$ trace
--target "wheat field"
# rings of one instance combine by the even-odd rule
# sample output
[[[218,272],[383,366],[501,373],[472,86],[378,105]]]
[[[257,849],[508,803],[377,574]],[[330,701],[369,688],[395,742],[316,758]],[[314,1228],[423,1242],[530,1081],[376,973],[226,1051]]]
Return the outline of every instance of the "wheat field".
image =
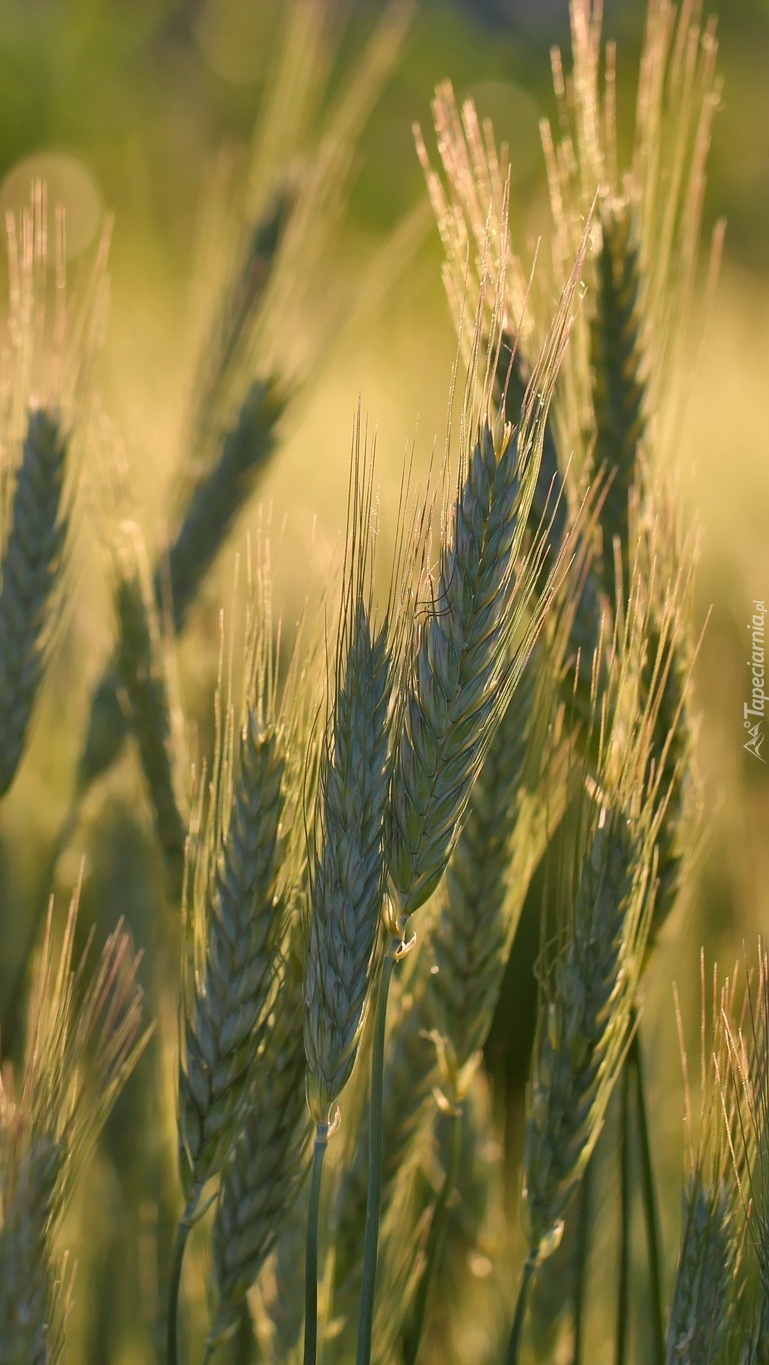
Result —
[[[0,48],[19,72],[58,43],[48,132],[20,150],[0,117],[6,272],[0,369],[0,1363],[397,1362],[749,1365],[769,1359],[769,974],[764,729],[766,292],[748,183],[757,152],[737,125],[756,82],[732,12],[723,31],[695,0],[650,0],[643,13],[573,0],[550,23],[535,9],[394,3],[344,16],[323,0],[143,13],[120,27],[106,2],[86,13],[51,4],[47,35],[14,3]],[[96,70],[82,100],[103,127],[62,117],[56,99]]]

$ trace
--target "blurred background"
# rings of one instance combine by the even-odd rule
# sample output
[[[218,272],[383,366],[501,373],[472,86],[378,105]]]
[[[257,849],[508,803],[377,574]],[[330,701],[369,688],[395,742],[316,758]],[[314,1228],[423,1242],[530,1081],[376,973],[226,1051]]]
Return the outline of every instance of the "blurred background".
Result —
[[[105,214],[113,214],[110,318],[98,374],[99,392],[134,465],[150,544],[162,545],[187,388],[197,292],[199,227],[218,154],[243,159],[269,75],[285,5],[278,0],[3,0],[0,22],[0,204],[6,213],[28,202],[30,178],[44,175],[51,199],[66,206],[68,268],[73,282],[93,249]],[[440,278],[441,254],[414,148],[412,123],[431,128],[430,99],[435,83],[449,76],[459,97],[472,96],[510,149],[512,239],[533,246],[549,214],[538,123],[554,113],[548,49],[569,41],[567,0],[426,0],[416,9],[399,58],[358,142],[348,204],[323,249],[321,297],[339,302],[354,324],[314,367],[260,495],[271,505],[277,601],[291,617],[313,576],[327,571],[344,526],[352,428],[357,405],[377,442],[383,539],[393,541],[402,458],[413,448],[417,472],[443,447],[455,338]],[[668,927],[649,980],[647,1024],[652,1100],[667,1131],[660,1158],[668,1198],[662,1220],[675,1229],[680,1175],[682,1098],[671,981],[678,980],[688,1036],[698,1033],[699,945],[726,970],[769,921],[769,767],[743,751],[742,705],[748,694],[746,638],[754,599],[769,599],[769,0],[724,0],[717,19],[724,98],[715,125],[705,210],[705,230],[727,217],[724,259],[705,336],[692,336],[687,408],[676,461],[683,497],[703,528],[696,614],[705,631],[696,673],[701,722],[700,762],[707,784],[710,833],[686,905]],[[24,932],[22,907],[40,896],[47,853],[68,799],[92,682],[108,653],[111,623],[93,525],[84,519],[75,606],[67,618],[29,755],[0,825],[0,876],[4,885],[0,985],[6,988]],[[86,917],[126,912],[140,942],[141,879],[151,877],[151,830],[140,809],[109,814],[109,794],[55,872],[64,896],[86,851]],[[257,521],[256,504],[247,507],[199,605],[181,650],[180,675],[184,707],[206,735],[218,653],[218,609],[230,592],[233,551]],[[526,1030],[510,1002],[534,999],[531,965],[538,930],[520,934],[488,1052],[498,1106],[514,1129],[527,1062]],[[629,139],[633,85],[645,7],[607,0],[603,35],[619,40],[619,129]],[[79,1308],[83,1360],[146,1359],[139,1328],[117,1348],[104,1318],[118,1290],[114,1282]],[[368,0],[331,7],[338,36],[327,98],[357,63],[382,8]],[[95,1173],[101,1210],[99,1237],[120,1247],[127,1196],[106,1159]],[[414,212],[408,249],[396,254],[392,282],[371,290],[371,269],[399,221]],[[150,1242],[158,1214],[137,1183],[134,1196]],[[92,1243],[78,1280],[93,1286],[102,1249]],[[129,1145],[128,1105],[111,1139]]]

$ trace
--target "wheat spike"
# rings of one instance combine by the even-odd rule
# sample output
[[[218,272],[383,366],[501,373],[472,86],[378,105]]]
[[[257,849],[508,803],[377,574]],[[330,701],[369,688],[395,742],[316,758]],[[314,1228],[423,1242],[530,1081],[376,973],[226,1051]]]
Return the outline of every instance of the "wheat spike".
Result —
[[[140,1054],[148,1035],[141,1035],[142,1001],[135,984],[137,965],[120,925],[107,941],[89,982],[84,979],[83,968],[71,971],[76,908],[73,901],[56,962],[49,914],[46,935],[33,980],[29,1030],[19,1094],[12,1093],[7,1072],[0,1088],[0,1356],[9,1362],[48,1365],[62,1356],[65,1310],[62,1271],[56,1264],[56,1238],[77,1177],[89,1155],[110,1108]]]
[[[450,539],[442,546],[440,576],[425,620],[420,626],[404,710],[404,718],[394,770],[388,849],[391,882],[399,898],[399,913],[408,917],[428,899],[441,880],[460,829],[471,789],[501,713],[509,678],[506,666],[508,643],[531,596],[532,585],[526,574],[516,575],[516,567],[536,477],[537,463],[524,433],[505,433],[498,451],[490,427],[485,425],[473,450],[457,502]]]
[[[210,829],[198,852],[199,863],[190,876],[193,889],[192,932],[204,942],[204,961],[187,973],[188,991],[184,1029],[184,1058],[179,1070],[180,1122],[185,1188],[199,1187],[219,1169],[235,1137],[273,992],[286,912],[277,884],[280,863],[279,838],[284,807],[285,737],[282,725],[256,697],[247,708],[241,733],[228,810],[222,815],[217,791],[212,795]]]
[[[463,1073],[485,1041],[530,876],[545,849],[547,821],[540,819],[538,832],[532,819],[531,792],[524,789],[524,775],[538,679],[536,646],[503,716],[471,793],[467,816],[448,867],[434,932],[429,939],[430,970],[426,978],[427,1006],[432,1028],[439,1032],[446,1070],[452,1081],[452,1098],[459,1099],[466,1083]],[[559,801],[553,790],[553,815]]]
[[[596,266],[597,280],[595,312],[591,324],[591,350],[595,436],[593,455],[594,469],[606,476],[605,493],[598,512],[603,538],[603,572],[605,592],[613,602],[617,591],[626,597],[630,589],[631,551],[629,540],[629,508],[638,470],[638,447],[643,441],[646,424],[646,394],[642,324],[644,312],[638,238],[633,209],[627,200],[605,198],[600,209],[602,243]],[[619,545],[623,585],[615,585],[614,542]]]
[[[55,1215],[63,1156],[60,1144],[48,1135],[25,1135],[23,1116],[5,1114],[0,1140],[0,1174],[3,1208],[0,1226],[0,1358],[12,1365],[47,1365],[58,1353],[55,1338],[57,1307],[51,1234]]]
[[[386,625],[373,634],[366,606],[360,598],[352,603],[332,721],[333,730],[327,744],[320,775],[322,842],[314,862],[312,906],[306,980],[305,1046],[308,1064],[307,1097],[315,1123],[326,1122],[332,1105],[352,1073],[372,974],[384,892],[383,838],[388,786],[388,715],[391,674]]]
[[[175,630],[181,631],[188,611],[213,560],[225,541],[236,515],[246,502],[277,447],[277,426],[286,404],[274,380],[253,382],[240,408],[235,422],[222,439],[219,456],[192,492],[179,527],[167,551],[167,572]],[[161,601],[165,567],[161,564],[155,574],[156,596]]]
[[[702,1035],[700,1128],[695,1147],[691,1126],[691,1107],[685,1057],[686,1097],[686,1142],[689,1170],[684,1189],[680,1248],[671,1298],[665,1352],[666,1365],[676,1362],[714,1362],[737,1357],[732,1333],[738,1319],[741,1271],[740,1193],[747,1173],[746,1152],[740,1149],[740,1138],[745,1132],[745,1094],[739,1089],[726,1087],[735,1014],[736,974],[719,988],[714,971],[710,1051],[706,1047],[708,1018],[704,961],[701,970],[702,1001],[701,1028]]]
[[[0,573],[0,713],[3,717],[3,731],[0,746],[0,795],[5,794],[13,780],[28,738],[32,716],[46,661],[46,650],[50,639],[56,588],[61,576],[69,516],[64,495],[69,440],[58,412],[31,408],[14,490],[10,524],[4,541]]]
[[[219,1168],[232,1141],[272,993],[278,946],[282,937],[285,912],[276,891],[278,839],[283,803],[282,783],[284,764],[280,735],[251,710],[242,737],[229,826],[221,841],[207,892],[205,967],[195,980],[185,1027],[185,1061],[180,1071],[180,1129],[189,1167],[185,1184],[202,1184]]]
[[[734,1191],[728,1181],[719,1186],[707,1188],[696,1174],[689,1182],[684,1198],[683,1231],[670,1314],[665,1359],[666,1365],[709,1363],[721,1360],[723,1344],[728,1337],[729,1323],[733,1310],[731,1282],[734,1274],[737,1252],[734,1211]]]
[[[117,532],[117,543],[113,546],[114,599],[119,641],[118,665],[130,707],[133,728],[153,809],[155,828],[163,855],[171,893],[176,900],[181,896],[187,830],[184,799],[175,752],[176,727],[169,692],[159,625],[150,583],[145,545],[136,522],[124,521]]]
[[[236,424],[223,436],[219,457],[191,491],[181,524],[153,576],[155,608],[162,611],[169,598],[174,631],[181,633],[189,610],[212,563],[227,538],[236,515],[243,506],[277,447],[276,427],[285,405],[273,383],[254,382],[239,412]],[[121,669],[110,667],[99,681],[93,695],[86,736],[78,765],[78,786],[84,791],[113,764],[122,748],[130,720],[130,707],[121,704]]]
[[[611,1092],[624,1060],[652,912],[654,848],[658,815],[653,789],[646,779],[654,703],[638,713],[639,687],[636,666],[646,617],[634,595],[626,633],[612,666],[612,692],[607,709],[613,724],[600,743],[597,784],[588,779],[583,808],[586,818],[579,832],[573,891],[564,893],[572,904],[559,946],[540,982],[539,1020],[528,1093],[524,1167],[527,1230],[532,1264],[551,1252],[561,1236],[564,1214],[581,1178],[600,1131]]]
[[[304,1005],[302,963],[295,944],[290,953],[261,1055],[256,1066],[237,1141],[224,1168],[212,1236],[213,1270],[216,1304],[209,1341],[211,1347],[230,1331],[238,1305],[258,1276],[280,1233],[306,1176],[309,1127],[304,1090],[306,1063],[301,1042]]]

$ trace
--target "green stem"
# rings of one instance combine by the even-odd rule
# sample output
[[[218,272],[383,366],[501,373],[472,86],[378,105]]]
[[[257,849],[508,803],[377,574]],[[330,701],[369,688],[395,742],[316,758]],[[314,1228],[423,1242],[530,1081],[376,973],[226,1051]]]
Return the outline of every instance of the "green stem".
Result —
[[[620,1130],[621,1225],[620,1234],[619,1264],[617,1298],[616,1365],[625,1365],[628,1341],[628,1327],[632,1191],[630,1175],[630,1122],[631,1088],[630,1067],[626,1061],[623,1071]]]
[[[652,1307],[653,1365],[663,1365],[665,1349],[659,1224],[655,1183],[646,1108],[642,1053],[639,1033],[637,1025],[633,1032],[626,1063],[634,1069],[636,1084],[636,1110],[637,1114],[641,1173],[641,1190],[646,1230]]]
[[[440,1260],[447,1227],[449,1202],[456,1180],[461,1142],[461,1107],[454,1107],[450,1115],[449,1154],[444,1181],[433,1212],[425,1255],[425,1264],[417,1291],[413,1313],[406,1335],[403,1348],[403,1365],[415,1365],[424,1328],[431,1284]]]
[[[585,1298],[592,1218],[594,1171],[593,1156],[585,1169],[580,1188],[575,1238],[576,1242],[575,1253],[576,1257],[573,1320],[574,1339],[572,1365],[582,1365],[584,1345],[584,1316]]]
[[[370,1365],[382,1182],[382,1153],[383,1081],[386,1019],[389,992],[395,960],[389,951],[385,958],[378,990],[374,1024],[371,1083],[368,1187],[364,1239],[364,1250],[356,1361],[356,1365]]]
[[[513,1323],[505,1359],[507,1365],[517,1365],[522,1338],[525,1318],[529,1294],[538,1263],[538,1251],[531,1249],[525,1263],[519,1287]]]
[[[167,1328],[167,1365],[178,1365],[179,1358],[178,1349],[179,1306],[182,1273],[185,1249],[200,1197],[201,1187],[196,1185],[191,1194],[177,1228],[174,1245],[169,1292],[169,1306]]]
[[[308,1214],[306,1247],[305,1298],[306,1305],[303,1365],[315,1365],[317,1350],[317,1299],[318,1277],[318,1233],[320,1198],[323,1160],[328,1143],[329,1123],[317,1123],[313,1155]]]

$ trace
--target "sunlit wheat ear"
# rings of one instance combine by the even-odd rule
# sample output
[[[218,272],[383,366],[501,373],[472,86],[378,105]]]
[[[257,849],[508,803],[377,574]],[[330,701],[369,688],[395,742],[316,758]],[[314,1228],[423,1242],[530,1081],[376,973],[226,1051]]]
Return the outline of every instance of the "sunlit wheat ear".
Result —
[[[629,543],[629,507],[639,468],[637,454],[646,426],[646,391],[644,346],[642,330],[645,313],[636,209],[628,200],[606,196],[600,206],[601,247],[596,264],[596,298],[591,323],[591,356],[595,434],[592,466],[605,477],[605,491],[600,506],[599,517],[603,540],[602,566],[605,591],[613,602],[616,591],[625,596],[629,592],[633,550]],[[619,548],[620,583],[615,584],[615,540]]]
[[[236,518],[276,450],[278,423],[286,405],[273,382],[255,381],[251,387],[232,427],[221,436],[217,458],[190,490],[177,530],[153,575],[156,610],[162,611],[169,605],[174,631],[182,631],[187,615],[214,560],[227,539]],[[112,765],[122,746],[131,720],[120,699],[121,671],[113,667],[106,670],[93,695],[86,736],[79,762],[78,777],[81,788],[85,789]]]
[[[537,365],[519,426],[494,433],[487,422],[482,423],[475,445],[469,451],[458,492],[442,541],[437,581],[430,583],[428,600],[415,636],[394,769],[388,837],[390,883],[398,898],[398,915],[408,917],[427,900],[440,882],[460,830],[471,788],[548,607],[552,591],[534,592],[544,550],[541,540],[525,555],[523,541],[538,472],[545,421],[566,332],[577,272],[560,303],[546,348]],[[523,638],[512,666],[509,651],[519,632]]]
[[[0,713],[4,717],[0,747],[0,796],[6,793],[13,780],[28,739],[35,705],[66,594],[65,579],[73,535],[72,523],[79,472],[77,447],[83,422],[85,391],[102,309],[106,240],[90,285],[79,304],[79,316],[64,306],[63,240],[51,251],[47,243],[45,190],[39,184],[33,188],[31,207],[18,219],[8,218],[8,243],[11,298],[7,337],[3,337],[0,383]],[[50,288],[54,274],[58,290]]]
[[[746,964],[746,998],[741,1017],[736,1017],[733,1008],[723,1019],[728,1046],[727,1068],[719,1073],[719,1082],[725,1097],[724,1110],[727,1118],[736,1111],[740,1125],[730,1124],[727,1131],[749,1244],[756,1271],[757,1288],[751,1332],[757,1349],[749,1358],[751,1362],[764,1359],[757,1348],[761,1340],[760,1327],[769,1324],[769,957],[765,939],[761,935],[757,944],[758,968],[757,980],[751,966]]]
[[[376,962],[385,884],[384,833],[390,775],[389,738],[393,663],[388,620],[378,627],[373,623],[369,581],[371,566],[371,466],[356,455],[352,468],[349,542],[330,706],[319,775],[316,846],[311,857],[311,900],[307,950],[304,1035],[307,1058],[307,1100],[315,1124],[328,1123],[334,1103],[352,1073]]]
[[[175,630],[182,630],[187,613],[214,558],[226,540],[236,515],[246,502],[276,449],[278,423],[287,403],[275,382],[258,380],[252,384],[231,428],[222,436],[219,457],[191,493],[177,531],[167,550],[167,574]],[[156,597],[163,601],[163,580],[166,568],[162,563],[156,572]]]
[[[679,362],[687,363],[685,348],[691,349],[691,319],[700,237],[705,170],[713,120],[720,96],[720,84],[715,74],[716,41],[714,20],[702,22],[700,5],[650,4],[641,55],[632,155],[624,165],[617,137],[617,117],[624,92],[617,77],[615,44],[602,42],[602,8],[588,0],[578,0],[570,6],[572,64],[555,48],[552,63],[558,118],[542,130],[554,228],[553,257],[556,280],[568,271],[581,224],[598,191],[619,203],[629,197],[635,222],[628,244],[638,255],[643,274],[645,369],[640,376],[647,392],[647,413],[655,416],[655,444],[666,451],[680,413]],[[563,372],[572,415],[564,408],[573,447],[587,457],[590,449],[579,436],[578,425],[588,419],[585,429],[590,434],[592,398],[591,340],[587,315],[578,329]],[[598,263],[595,283],[600,293],[602,268]]]
[[[450,860],[429,945],[430,969],[426,981],[428,1008],[442,1058],[443,1088],[452,1102],[462,1101],[489,1029],[530,879],[564,811],[568,771],[567,756],[555,717],[551,668],[558,668],[541,636],[502,718],[472,790],[465,821]]]
[[[179,1092],[179,1115],[183,1179],[188,1198],[219,1170],[238,1130],[280,972],[280,948],[285,932],[287,904],[281,870],[285,855],[285,820],[290,825],[297,816],[296,801],[287,797],[287,787],[295,780],[293,748],[300,704],[293,690],[297,667],[293,667],[283,702],[278,701],[268,583],[263,569],[252,602],[244,651],[245,691],[240,708],[220,694],[216,700],[221,744],[213,766],[205,831],[192,847],[189,868]]]
[[[652,910],[656,808],[644,777],[648,761],[649,720],[637,712],[637,678],[630,662],[638,652],[636,639],[615,667],[611,729],[603,735],[596,784],[587,778],[572,885],[560,891],[569,909],[559,906],[556,946],[547,949],[541,970],[539,1018],[528,1093],[524,1164],[525,1216],[532,1259],[547,1256],[560,1239],[564,1214],[576,1189],[602,1127],[608,1101],[625,1057]]]
[[[681,1240],[671,1299],[665,1353],[666,1365],[738,1359],[738,1349],[733,1330],[742,1289],[742,1242],[740,1190],[747,1178],[746,1153],[736,1154],[745,1121],[745,1095],[728,1084],[730,1030],[741,1026],[735,1016],[735,975],[720,988],[714,971],[712,999],[708,1010],[704,963],[702,967],[702,1066],[699,1132],[693,1135],[686,1070],[686,1128],[688,1169],[684,1185]]]
[[[170,893],[175,900],[181,896],[187,828],[187,799],[179,752],[181,741],[179,715],[173,704],[158,614],[152,590],[144,538],[137,522],[126,518],[115,527],[110,545],[114,606],[118,637],[118,667],[130,708],[131,722],[152,807],[155,828],[165,864]]]
[[[234,1322],[238,1307],[257,1277],[286,1224],[307,1171],[309,1128],[304,1086],[306,1062],[302,1045],[302,1027],[304,1006],[302,958],[294,935],[271,1017],[266,1028],[264,1048],[257,1063],[241,1121],[240,1132],[222,1172],[222,1182],[212,1231],[213,1277],[215,1307],[210,1337],[211,1346],[227,1334]]]
[[[221,224],[215,232],[215,241],[208,243],[212,266],[224,271],[208,307],[209,317],[200,321],[195,380],[190,397],[191,410],[189,424],[190,459],[182,473],[181,498],[188,503],[196,496],[192,470],[201,456],[210,458],[207,447],[215,444],[223,413],[232,402],[232,391],[250,349],[252,354],[264,303],[297,199],[298,186],[290,183],[287,177],[269,200],[254,215],[241,205],[243,221],[223,233]],[[231,243],[231,259],[227,249],[227,236],[240,239]],[[247,464],[241,455],[241,467]]]
[[[25,1130],[24,1119],[11,1100],[4,1097],[0,1136],[0,1182],[2,1186],[3,1213],[0,1228],[0,1355],[11,1365],[48,1365],[49,1360],[61,1358],[64,1349],[63,1312],[56,1284],[61,1272],[54,1259],[52,1228],[61,1157],[58,1145],[48,1137],[36,1138]]]
[[[0,1092],[0,1344],[3,1360],[36,1364],[58,1359],[63,1348],[66,1285],[60,1264],[57,1238],[72,1189],[118,1093],[147,1040],[142,1033],[142,1000],[135,983],[137,962],[120,927],[110,937],[88,978],[83,966],[73,973],[72,954],[76,908],[73,902],[60,949],[54,947],[50,914],[45,939],[34,975],[25,1059],[17,1090],[6,1072]]]
[[[69,519],[63,494],[69,441],[58,413],[39,410],[30,413],[15,485],[11,514],[0,565],[0,712],[4,717],[0,757],[0,795],[4,794],[11,784],[27,740],[35,702],[44,671],[51,626],[51,609],[61,570]]]

